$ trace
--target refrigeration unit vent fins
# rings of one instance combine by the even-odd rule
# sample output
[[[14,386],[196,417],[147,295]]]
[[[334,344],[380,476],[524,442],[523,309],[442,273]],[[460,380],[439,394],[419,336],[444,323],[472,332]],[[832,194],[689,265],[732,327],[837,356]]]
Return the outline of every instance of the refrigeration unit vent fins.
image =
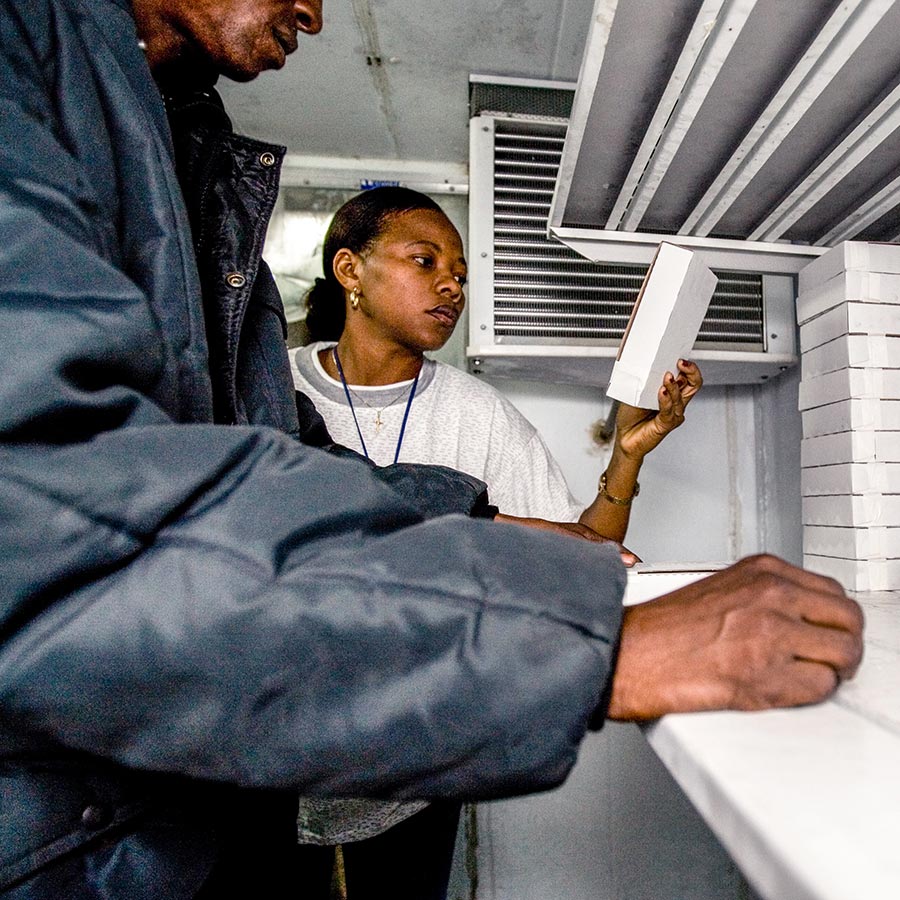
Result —
[[[516,83],[507,83],[500,79],[490,80],[477,80],[474,76],[470,81],[470,92],[469,96],[470,118],[484,113],[513,115],[529,117],[555,118],[567,120],[570,115],[575,85],[561,86],[559,82],[549,85],[533,85],[520,80]]]
[[[542,343],[617,344],[625,330],[647,266],[593,263],[547,235],[547,223],[566,131],[563,123],[496,120],[494,147],[494,335],[501,343]],[[718,272],[718,283],[696,345],[724,349],[763,350],[764,344],[763,279],[761,273]]]

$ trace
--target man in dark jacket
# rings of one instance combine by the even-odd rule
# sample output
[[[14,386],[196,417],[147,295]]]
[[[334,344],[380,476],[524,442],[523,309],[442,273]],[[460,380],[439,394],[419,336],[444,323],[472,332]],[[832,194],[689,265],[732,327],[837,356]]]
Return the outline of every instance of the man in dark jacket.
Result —
[[[296,895],[283,878],[294,832],[287,798],[304,795],[480,798],[544,789],[564,779],[586,729],[610,714],[638,718],[677,709],[782,705],[824,698],[859,662],[861,626],[857,610],[834,584],[767,558],[746,561],[714,578],[626,615],[614,681],[624,574],[614,549],[470,517],[486,510],[483,484],[448,470],[409,469],[394,476],[300,444],[275,298],[262,288],[261,227],[246,229],[233,218],[239,199],[226,193],[205,197],[213,262],[202,272],[220,291],[202,293],[164,108],[154,80],[246,78],[283,63],[302,33],[321,28],[320,0],[50,0],[7,0],[0,7],[0,517],[0,891],[11,898],[166,898]],[[263,221],[277,185],[278,150],[232,135],[215,161],[234,168]]]

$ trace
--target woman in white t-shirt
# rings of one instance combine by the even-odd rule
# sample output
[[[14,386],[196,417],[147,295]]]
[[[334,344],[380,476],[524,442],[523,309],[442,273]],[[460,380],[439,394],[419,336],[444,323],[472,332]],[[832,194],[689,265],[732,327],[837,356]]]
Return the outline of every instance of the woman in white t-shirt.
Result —
[[[459,234],[438,205],[425,195],[405,188],[383,187],[361,193],[343,205],[335,215],[324,241],[323,272],[307,297],[307,325],[314,343],[291,353],[295,386],[314,402],[335,441],[363,453],[379,466],[400,461],[446,465],[484,480],[501,515],[577,523],[618,542],[624,539],[642,458],[683,421],[685,405],[703,384],[695,364],[679,360],[677,376],[668,372],[659,391],[659,412],[619,406],[614,447],[594,501],[586,509],[571,496],[561,471],[534,427],[495,389],[471,375],[426,358],[424,353],[442,348],[452,333],[465,304],[466,263]],[[348,900],[380,896],[426,900],[445,897],[459,806],[349,801],[301,800],[300,841],[320,845],[342,844]]]

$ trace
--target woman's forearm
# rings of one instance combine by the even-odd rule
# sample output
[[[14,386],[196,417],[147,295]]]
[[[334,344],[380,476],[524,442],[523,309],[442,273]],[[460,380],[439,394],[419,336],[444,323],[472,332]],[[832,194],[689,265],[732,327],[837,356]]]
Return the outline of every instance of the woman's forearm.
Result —
[[[638,475],[643,461],[626,457],[620,450],[617,443],[605,472],[605,485],[598,489],[598,493],[594,500],[583,512],[579,521],[605,537],[620,542],[624,540],[630,517],[632,501],[638,488]]]

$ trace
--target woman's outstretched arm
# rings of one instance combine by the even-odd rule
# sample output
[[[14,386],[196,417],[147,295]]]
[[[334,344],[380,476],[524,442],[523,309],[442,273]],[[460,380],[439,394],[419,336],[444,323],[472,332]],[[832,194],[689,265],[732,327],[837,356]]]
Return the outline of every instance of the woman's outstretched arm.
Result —
[[[617,413],[615,443],[611,458],[601,479],[596,498],[583,512],[579,521],[605,537],[620,542],[624,540],[630,517],[632,501],[638,489],[638,475],[645,456],[652,450],[673,430],[683,424],[685,407],[702,386],[703,380],[699,369],[695,363],[679,359],[677,376],[667,372],[658,393],[659,410],[645,410],[622,404]]]

